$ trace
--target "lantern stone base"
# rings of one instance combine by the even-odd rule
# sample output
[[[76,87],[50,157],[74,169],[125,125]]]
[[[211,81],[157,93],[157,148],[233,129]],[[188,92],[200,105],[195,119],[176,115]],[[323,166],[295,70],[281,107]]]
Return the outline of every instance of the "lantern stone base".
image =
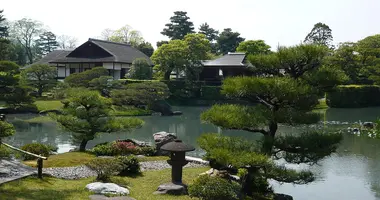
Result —
[[[178,195],[187,195],[187,186],[183,184],[167,183],[163,184],[161,184],[158,188],[153,194],[161,194]]]

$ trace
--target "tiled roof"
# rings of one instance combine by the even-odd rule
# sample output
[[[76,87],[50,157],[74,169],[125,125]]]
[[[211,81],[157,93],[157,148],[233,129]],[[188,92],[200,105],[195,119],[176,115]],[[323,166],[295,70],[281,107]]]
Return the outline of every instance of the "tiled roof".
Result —
[[[217,59],[216,59],[203,62],[203,64],[205,67],[222,66],[238,66],[236,67],[242,66],[246,66],[244,62],[245,62],[245,53],[229,53]]]

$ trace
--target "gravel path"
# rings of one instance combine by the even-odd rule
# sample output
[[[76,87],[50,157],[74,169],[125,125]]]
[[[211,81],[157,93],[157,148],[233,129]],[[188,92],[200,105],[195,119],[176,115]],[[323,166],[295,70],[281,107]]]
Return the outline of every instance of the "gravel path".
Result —
[[[43,169],[43,173],[46,174],[50,175],[57,178],[70,179],[76,179],[85,178],[89,177],[96,176],[96,173],[85,166],[79,166],[75,167],[67,167],[53,168],[49,168]],[[140,162],[141,170],[141,171],[156,170],[160,170],[170,168],[172,167],[165,161],[148,161],[146,162]],[[184,166],[185,168],[192,167],[202,167],[206,166],[205,164],[201,164],[193,162],[189,162],[188,164]]]
[[[0,159],[0,184],[10,181],[25,177],[36,173],[36,169],[27,166],[14,159]]]

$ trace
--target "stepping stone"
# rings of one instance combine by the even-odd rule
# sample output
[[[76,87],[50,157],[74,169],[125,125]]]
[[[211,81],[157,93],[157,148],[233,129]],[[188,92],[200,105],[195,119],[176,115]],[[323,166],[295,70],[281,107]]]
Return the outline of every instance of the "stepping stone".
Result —
[[[112,197],[107,197],[103,195],[93,195],[89,196],[90,200],[137,200],[131,197],[124,196]]]

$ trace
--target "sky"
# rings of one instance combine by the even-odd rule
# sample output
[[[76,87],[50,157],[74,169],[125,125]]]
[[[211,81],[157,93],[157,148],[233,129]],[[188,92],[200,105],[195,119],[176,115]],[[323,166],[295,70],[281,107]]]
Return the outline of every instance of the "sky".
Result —
[[[156,41],[169,39],[160,33],[175,11],[186,11],[197,31],[200,24],[206,22],[213,28],[221,31],[225,28],[229,28],[240,33],[247,40],[253,40],[262,39],[274,49],[279,45],[286,46],[299,44],[311,30],[314,24],[321,22],[330,26],[334,39],[334,44],[349,41],[356,41],[371,35],[380,34],[380,0],[228,0],[118,0],[67,0],[63,1],[47,0],[1,0],[0,9],[4,9],[4,15],[9,21],[17,20],[25,17],[40,21],[51,31],[57,35],[66,35],[75,36],[78,40],[78,45],[91,38],[99,37],[102,31],[107,28],[116,29],[128,24],[134,29],[141,32],[146,41],[151,42],[155,47]]]

